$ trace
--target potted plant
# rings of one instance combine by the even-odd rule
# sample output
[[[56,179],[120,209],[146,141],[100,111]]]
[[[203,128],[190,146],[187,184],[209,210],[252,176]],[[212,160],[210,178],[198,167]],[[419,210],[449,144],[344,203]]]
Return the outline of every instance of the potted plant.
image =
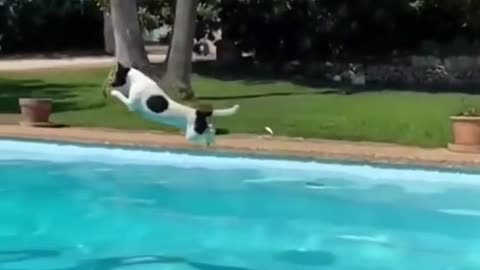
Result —
[[[455,151],[461,152],[480,153],[480,107],[474,105],[474,104],[463,99],[462,102],[462,108],[459,113],[451,117],[453,133],[453,142],[449,146],[450,150]]]
[[[51,124],[49,119],[52,111],[52,100],[47,98],[19,98],[19,103],[22,119],[21,124],[32,126],[50,126]]]

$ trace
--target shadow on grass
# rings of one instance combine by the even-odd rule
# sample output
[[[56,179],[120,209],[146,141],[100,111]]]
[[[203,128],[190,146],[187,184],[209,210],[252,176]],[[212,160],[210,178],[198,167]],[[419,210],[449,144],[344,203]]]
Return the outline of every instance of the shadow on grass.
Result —
[[[329,90],[324,90],[326,91],[304,92],[287,92],[269,93],[249,94],[245,95],[227,96],[199,96],[198,100],[228,100],[245,99],[260,98],[264,97],[285,96],[302,95],[323,94],[337,94],[338,92],[339,91]]]
[[[99,102],[86,105],[80,105],[76,99],[78,98],[78,89],[88,87],[95,87],[98,85],[88,84],[66,84],[48,83],[41,80],[13,80],[2,78],[0,78],[0,113],[19,113],[19,98],[53,98],[53,112],[62,112],[95,108],[104,106],[104,102],[99,99]]]
[[[218,135],[226,135],[230,134],[230,131],[228,129],[224,128],[216,128],[215,130],[215,134]]]
[[[193,64],[193,70],[195,74],[205,77],[226,81],[240,81],[246,85],[256,85],[269,84],[281,81],[285,82],[289,82],[296,85],[320,90],[311,93],[322,94],[353,94],[360,93],[389,91],[429,93],[451,93],[474,94],[480,94],[478,90],[478,86],[473,85],[460,87],[456,87],[449,85],[431,85],[411,86],[399,84],[375,84],[371,83],[367,86],[359,87],[353,86],[346,83],[339,83],[319,78],[311,77],[303,75],[301,68],[295,72],[288,73],[277,71],[273,68],[268,68],[269,65],[255,64],[248,61],[244,60],[233,67],[223,67],[212,61],[200,61]],[[291,93],[275,93],[241,96],[236,98],[251,98],[280,95],[309,94],[293,92]],[[218,99],[235,99],[235,97],[202,97],[200,98],[213,100]],[[321,88],[330,90],[325,91],[321,91]]]

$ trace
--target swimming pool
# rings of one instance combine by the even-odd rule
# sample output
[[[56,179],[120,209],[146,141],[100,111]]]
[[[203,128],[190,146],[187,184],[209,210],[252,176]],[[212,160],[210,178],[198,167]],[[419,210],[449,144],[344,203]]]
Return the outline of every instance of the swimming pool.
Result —
[[[370,166],[236,157],[203,156],[176,152],[162,152],[54,144],[8,140],[0,140],[0,269],[37,270],[69,269],[76,270],[146,269],[241,270],[323,269],[342,270],[402,270],[409,269],[442,270],[471,270],[480,268],[480,175],[463,172],[443,172],[414,169],[379,168]]]

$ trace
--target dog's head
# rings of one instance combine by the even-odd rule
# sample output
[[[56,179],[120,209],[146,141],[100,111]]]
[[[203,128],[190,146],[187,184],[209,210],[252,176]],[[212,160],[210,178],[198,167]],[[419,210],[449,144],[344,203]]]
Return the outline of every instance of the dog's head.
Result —
[[[117,66],[114,75],[113,73],[113,78],[111,83],[111,87],[115,90],[120,92],[127,97],[129,96],[129,90],[128,75],[131,69],[130,67],[127,67],[123,65],[119,62],[117,62]]]

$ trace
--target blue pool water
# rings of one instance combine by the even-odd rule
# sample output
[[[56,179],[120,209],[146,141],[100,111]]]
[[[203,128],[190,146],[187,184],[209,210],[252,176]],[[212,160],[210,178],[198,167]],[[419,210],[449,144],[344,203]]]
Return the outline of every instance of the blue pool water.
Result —
[[[235,157],[202,156],[176,153],[99,148],[0,140],[0,269],[28,270],[111,270],[115,269],[268,270],[322,269],[343,270],[469,270],[480,269],[480,175],[457,172],[441,172],[413,169],[377,168],[365,165],[348,165]]]

